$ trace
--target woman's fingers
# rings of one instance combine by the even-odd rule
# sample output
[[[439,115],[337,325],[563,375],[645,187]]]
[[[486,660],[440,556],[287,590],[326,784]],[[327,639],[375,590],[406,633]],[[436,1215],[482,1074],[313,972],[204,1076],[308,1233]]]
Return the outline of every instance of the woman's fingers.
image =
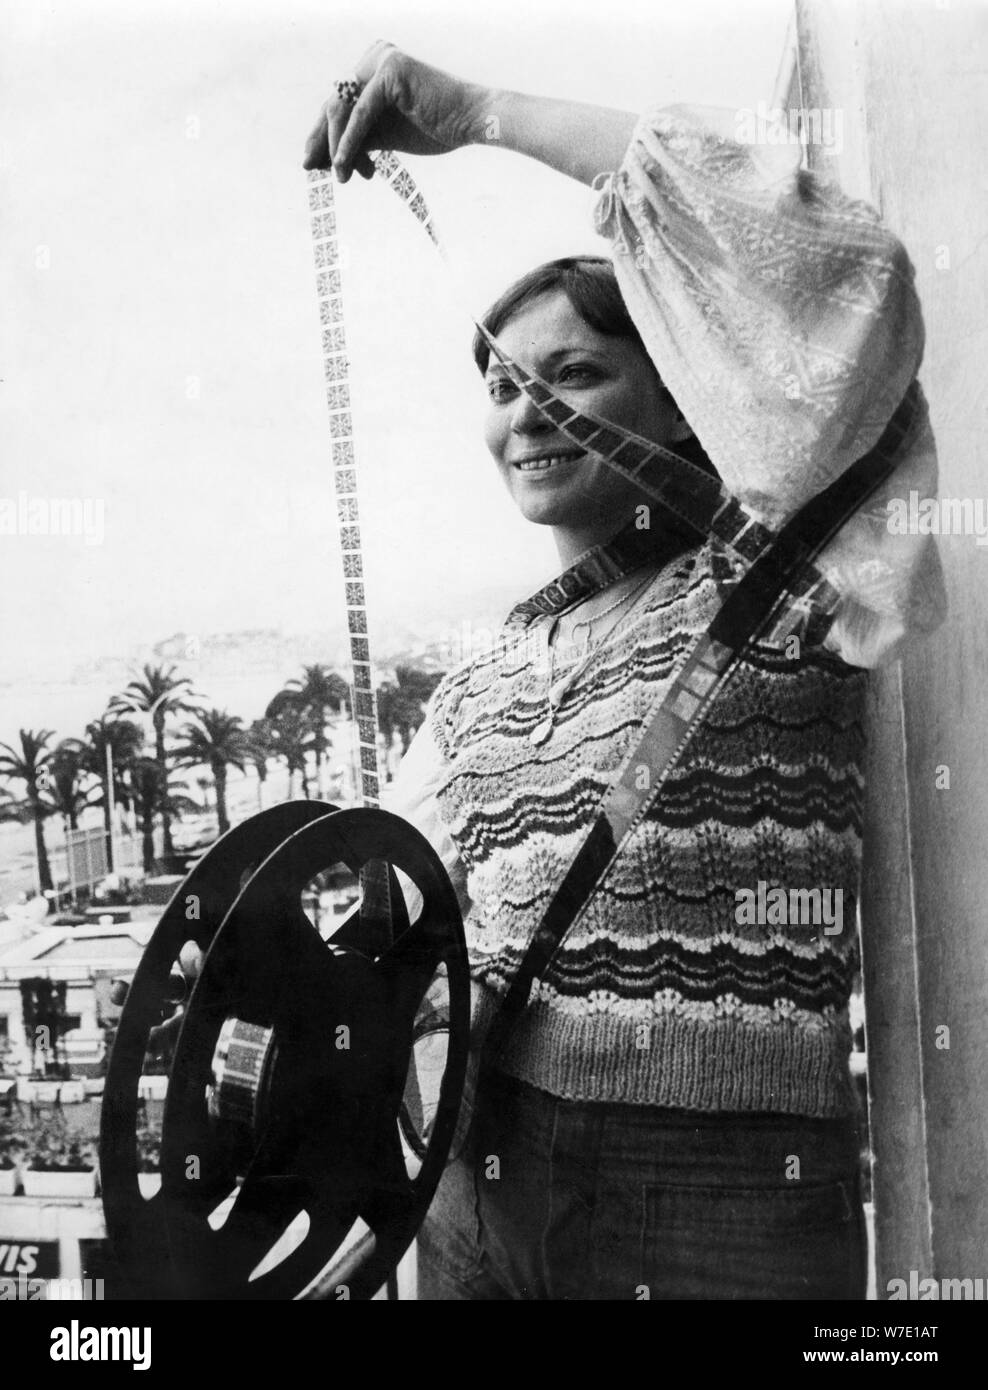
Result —
[[[332,167],[329,149],[329,120],[325,106],[306,142],[303,166],[306,170],[328,169]],[[354,169],[365,179],[371,178],[374,173],[373,161],[367,153],[361,152],[354,162]]]
[[[326,110],[325,105],[320,111],[319,116],[306,142],[303,166],[306,170],[326,169],[330,167],[329,160]]]
[[[365,145],[374,129],[389,105],[389,96],[387,79],[382,71],[378,71],[363,89],[357,102],[352,108],[342,104],[342,118],[330,123],[329,132],[331,161],[340,182],[347,182],[362,153],[366,157]]]
[[[388,107],[388,86],[381,72],[377,72],[361,93],[356,105],[346,113],[349,117],[340,127],[339,138],[334,151],[334,145],[329,145],[339,183],[346,183],[353,171],[353,166],[360,154],[365,153],[364,146],[371,132]]]
[[[308,170],[332,168],[335,162],[336,149],[346,123],[349,109],[339,96],[335,95],[324,104],[319,117],[306,143],[303,167]]]
[[[351,113],[351,107],[338,95],[334,93],[326,103],[324,109],[326,115],[329,159],[329,166],[336,170],[337,176],[340,177],[338,150],[340,142],[348,123]]]
[[[381,41],[370,48],[355,68],[343,92],[360,89],[355,103],[337,91],[329,100],[308,139],[303,164],[308,169],[335,169],[340,182],[346,182],[355,170],[369,179],[373,172],[370,150],[382,148],[415,155],[438,155],[471,142],[486,90],[422,63],[397,50],[393,44]]]
[[[331,168],[335,160],[337,146],[352,108],[335,93],[323,106],[306,143],[303,165],[307,170]],[[352,75],[358,86],[362,87],[372,79],[385,52],[395,46],[382,40],[376,42],[363,54]],[[353,164],[365,177],[372,177],[373,166],[368,157]]]

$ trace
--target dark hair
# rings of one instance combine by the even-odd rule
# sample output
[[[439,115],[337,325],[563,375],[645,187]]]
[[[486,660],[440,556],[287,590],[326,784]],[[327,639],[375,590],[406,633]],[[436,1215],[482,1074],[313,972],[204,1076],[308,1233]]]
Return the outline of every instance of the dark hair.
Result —
[[[566,294],[575,311],[591,328],[605,335],[633,339],[645,350],[643,343],[623,301],[611,261],[602,256],[565,257],[545,263],[528,272],[505,290],[488,310],[482,321],[488,332],[495,336],[518,311],[543,294],[560,289]],[[474,359],[481,373],[486,373],[491,350],[478,330],[474,336],[472,347]]]
[[[604,256],[564,257],[547,262],[528,272],[506,289],[487,311],[482,321],[488,332],[495,336],[518,311],[543,294],[561,289],[581,319],[598,333],[633,341],[651,364],[647,350],[624,302],[611,260]],[[695,435],[675,445],[673,451],[717,477],[716,470]],[[487,372],[491,350],[481,333],[476,330],[472,344],[473,357],[481,375]],[[653,363],[657,388],[673,399]]]

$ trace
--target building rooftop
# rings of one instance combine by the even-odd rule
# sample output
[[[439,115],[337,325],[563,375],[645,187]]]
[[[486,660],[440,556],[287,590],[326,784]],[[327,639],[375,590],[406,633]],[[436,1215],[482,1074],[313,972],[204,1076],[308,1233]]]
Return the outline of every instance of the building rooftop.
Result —
[[[45,929],[0,950],[0,982],[42,974],[58,979],[72,979],[86,973],[86,967],[129,971],[135,968],[153,931],[154,923],[129,923],[109,926],[59,927]]]

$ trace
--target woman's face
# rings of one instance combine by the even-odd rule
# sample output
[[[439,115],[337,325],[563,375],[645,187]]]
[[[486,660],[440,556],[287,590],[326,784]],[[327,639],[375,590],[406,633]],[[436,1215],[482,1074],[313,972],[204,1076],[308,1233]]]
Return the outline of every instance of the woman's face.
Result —
[[[665,392],[660,388],[654,367],[635,341],[598,333],[579,316],[562,289],[545,293],[523,307],[503,325],[496,337],[510,357],[539,375],[575,409],[587,411],[668,447],[688,436],[690,430]],[[492,355],[485,377],[491,404],[485,423],[485,439],[510,493],[527,520],[577,533],[607,538],[627,520],[644,496],[634,484],[592,455],[580,450],[544,418]]]

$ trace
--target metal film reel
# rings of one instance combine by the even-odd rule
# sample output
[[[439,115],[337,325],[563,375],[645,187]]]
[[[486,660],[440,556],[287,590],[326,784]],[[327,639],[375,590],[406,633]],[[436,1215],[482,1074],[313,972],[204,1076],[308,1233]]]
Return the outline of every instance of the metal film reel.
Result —
[[[453,1140],[466,1068],[469,1027],[469,978],[460,907],[440,861],[423,837],[397,817],[376,809],[338,810],[317,803],[291,803],[262,813],[225,835],[187,877],[167,908],[134,978],[112,1053],[103,1104],[101,1163],[108,1234],[135,1293],[158,1298],[270,1299],[374,1295],[410,1244],[429,1206]],[[150,1031],[160,1021],[172,966],[189,939],[207,953],[188,1002],[169,1077],[162,1132],[160,1193],[146,1200],[139,1191],[136,1157],[137,1087]],[[382,862],[407,874],[425,903],[414,923],[396,913],[397,933],[389,940],[355,916],[325,941],[302,909],[302,889],[329,865],[342,864],[355,873]],[[431,1066],[416,1066],[423,1038],[430,1038]],[[198,921],[186,916],[192,898],[197,899]]]

